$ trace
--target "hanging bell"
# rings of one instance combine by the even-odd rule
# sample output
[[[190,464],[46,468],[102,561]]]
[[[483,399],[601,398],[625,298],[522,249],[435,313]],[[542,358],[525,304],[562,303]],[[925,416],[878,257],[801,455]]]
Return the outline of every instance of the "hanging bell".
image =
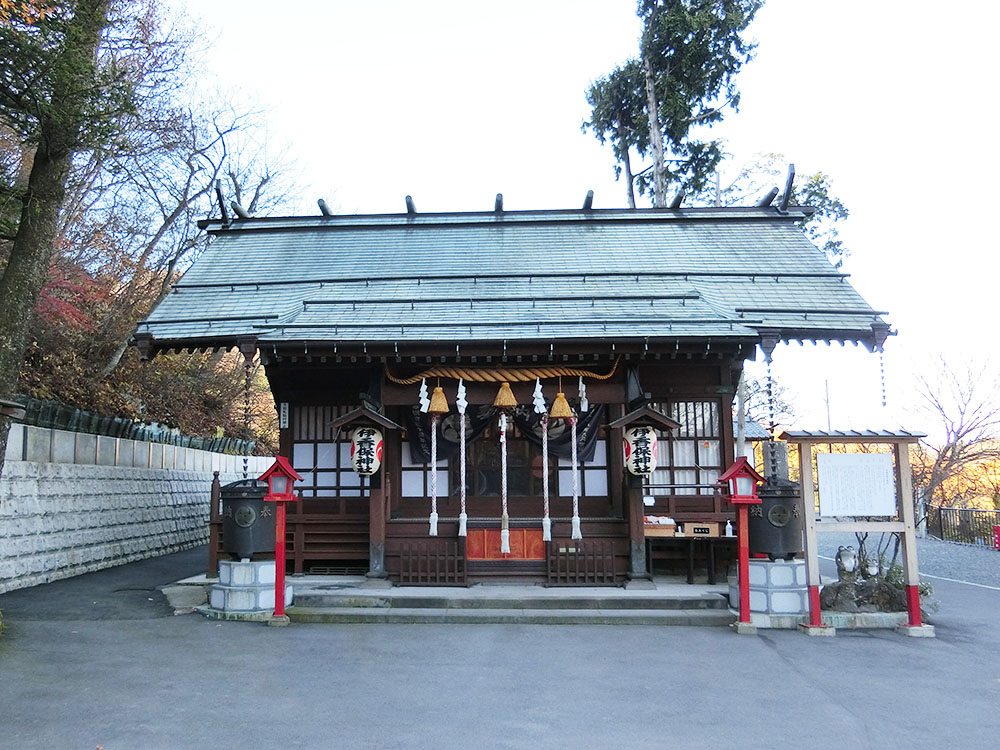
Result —
[[[515,397],[508,382],[504,381],[501,386],[493,403],[493,406],[501,409],[508,408],[512,408],[517,406],[517,402]]]
[[[569,418],[573,417],[573,413],[567,400],[563,392],[558,392],[551,409],[549,416],[552,418]]]
[[[448,414],[449,408],[442,386],[438,386],[434,388],[429,404],[428,413],[433,414]]]

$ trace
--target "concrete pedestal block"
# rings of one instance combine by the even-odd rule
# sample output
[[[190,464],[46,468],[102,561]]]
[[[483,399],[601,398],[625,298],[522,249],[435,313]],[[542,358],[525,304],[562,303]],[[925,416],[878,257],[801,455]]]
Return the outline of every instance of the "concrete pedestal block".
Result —
[[[275,606],[275,561],[220,561],[220,583],[212,586],[209,593],[209,608],[226,613],[247,613],[272,612]],[[292,585],[286,581],[284,590],[285,606],[291,606],[293,599]]]
[[[798,626],[799,631],[809,636],[818,637],[834,637],[836,634],[836,628],[828,625],[813,626],[801,622]]]
[[[749,600],[751,612],[780,615],[800,615],[808,612],[808,592],[806,566],[803,560],[749,560]],[[730,606],[739,609],[739,591],[735,569],[730,571],[729,580],[735,582],[730,584],[729,591]]]
[[[225,612],[268,612],[273,611],[275,606],[274,591],[274,584],[236,587],[229,587],[216,584],[211,587],[209,594],[209,607]],[[293,592],[291,583],[285,583],[285,607],[291,606],[293,599]]]
[[[922,637],[931,638],[935,637],[935,630],[934,626],[926,624],[915,626],[904,624],[896,627],[896,632],[911,637]]]
[[[276,573],[274,561],[255,561],[243,560],[239,561],[223,560],[219,564],[219,580],[221,586],[252,586],[266,584],[274,585]]]

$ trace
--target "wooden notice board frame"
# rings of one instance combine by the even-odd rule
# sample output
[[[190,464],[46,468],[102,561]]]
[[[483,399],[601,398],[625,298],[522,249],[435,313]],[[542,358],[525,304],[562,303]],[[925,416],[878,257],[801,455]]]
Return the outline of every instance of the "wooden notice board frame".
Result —
[[[817,548],[817,534],[825,532],[883,532],[900,533],[902,538],[903,562],[908,610],[908,627],[922,628],[918,586],[919,578],[917,559],[912,477],[909,460],[909,446],[926,435],[916,433],[877,431],[784,431],[779,438],[798,447],[801,491],[805,515],[805,528],[804,541],[809,593],[809,621],[803,628],[830,628],[822,622],[819,592],[821,585]],[[887,444],[892,446],[896,492],[896,505],[898,521],[822,520],[817,517],[813,473],[814,445]]]

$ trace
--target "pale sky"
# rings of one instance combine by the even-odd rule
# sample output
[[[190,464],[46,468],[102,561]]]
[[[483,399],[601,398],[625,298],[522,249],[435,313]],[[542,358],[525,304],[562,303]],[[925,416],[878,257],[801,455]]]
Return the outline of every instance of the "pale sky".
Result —
[[[740,73],[741,109],[712,131],[727,141],[734,168],[761,152],[781,152],[800,174],[823,169],[852,213],[840,232],[852,254],[843,267],[856,289],[900,331],[885,346],[889,409],[881,409],[879,358],[855,347],[779,346],[773,372],[793,391],[801,428],[825,428],[827,385],[833,428],[934,428],[906,408],[912,403],[912,374],[930,368],[939,353],[959,365],[993,344],[999,264],[997,239],[988,229],[1000,156],[986,122],[995,120],[993,32],[1000,24],[1000,2],[885,0],[769,0],[748,32],[759,44],[756,58]],[[298,2],[282,5],[256,0],[176,1],[215,39],[206,62],[220,88],[242,92],[266,110],[269,149],[286,151],[298,163],[303,190],[294,212],[316,215],[316,198],[323,197],[341,213],[401,212],[408,193],[420,211],[490,210],[499,191],[508,210],[580,207],[587,189],[595,190],[595,208],[625,206],[624,186],[614,181],[612,150],[579,128],[590,112],[584,94],[590,82],[636,53],[639,25],[633,0],[508,0],[502,4],[464,1]]]

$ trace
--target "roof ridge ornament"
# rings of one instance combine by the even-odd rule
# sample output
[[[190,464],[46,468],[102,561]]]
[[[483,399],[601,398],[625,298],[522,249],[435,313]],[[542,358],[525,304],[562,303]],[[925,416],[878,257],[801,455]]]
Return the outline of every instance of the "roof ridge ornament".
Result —
[[[794,163],[790,163],[786,180],[785,189],[781,201],[779,209],[779,213],[787,213],[787,211],[795,177],[795,168]]]
[[[229,227],[230,221],[226,207],[222,189],[222,183],[221,179],[216,179],[215,184],[215,190],[221,213],[223,226]]]

